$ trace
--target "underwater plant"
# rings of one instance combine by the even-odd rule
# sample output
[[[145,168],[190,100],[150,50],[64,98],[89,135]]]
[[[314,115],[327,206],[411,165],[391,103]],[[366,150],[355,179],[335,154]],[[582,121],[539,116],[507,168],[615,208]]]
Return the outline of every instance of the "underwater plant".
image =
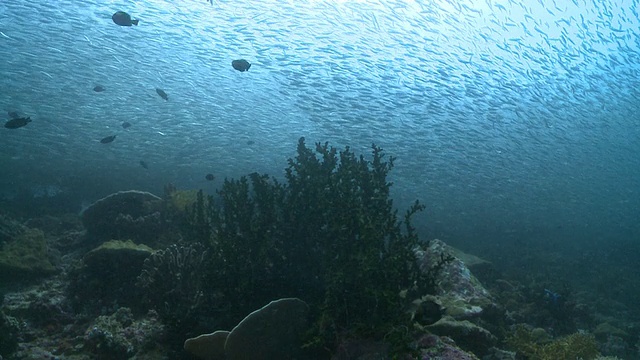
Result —
[[[168,331],[181,334],[194,330],[192,328],[201,312],[201,307],[204,303],[203,298],[203,279],[202,275],[207,255],[200,244],[195,243],[187,245],[172,245],[163,250],[155,251],[144,261],[140,275],[137,277],[136,286],[141,290],[143,302],[156,311],[163,322],[168,327]]]
[[[335,347],[342,337],[367,337],[380,340],[406,326],[410,319],[405,310],[414,293],[426,294],[431,283],[417,265],[414,251],[420,244],[411,222],[411,217],[425,207],[416,201],[401,218],[390,197],[391,184],[386,177],[393,166],[393,157],[387,158],[381,148],[372,145],[372,159],[355,155],[348,146],[342,151],[323,143],[310,150],[302,137],[298,143],[296,157],[289,160],[284,183],[268,176],[255,173],[236,179],[226,179],[216,197],[200,194],[188,212],[187,221],[195,230],[190,235],[208,245],[206,277],[206,298],[214,302],[210,307],[224,310],[217,313],[218,328],[227,328],[238,322],[249,312],[274,299],[285,297],[299,297],[308,303],[315,322],[308,336],[308,347],[318,349]]]

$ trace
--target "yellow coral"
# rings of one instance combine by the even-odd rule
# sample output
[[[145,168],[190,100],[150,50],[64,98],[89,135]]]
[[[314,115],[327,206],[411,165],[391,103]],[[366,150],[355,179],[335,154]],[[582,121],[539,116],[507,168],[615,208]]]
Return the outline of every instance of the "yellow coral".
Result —
[[[197,197],[198,191],[196,190],[177,190],[170,193],[170,202],[173,207],[179,211],[185,211],[186,207],[191,207],[197,201]]]

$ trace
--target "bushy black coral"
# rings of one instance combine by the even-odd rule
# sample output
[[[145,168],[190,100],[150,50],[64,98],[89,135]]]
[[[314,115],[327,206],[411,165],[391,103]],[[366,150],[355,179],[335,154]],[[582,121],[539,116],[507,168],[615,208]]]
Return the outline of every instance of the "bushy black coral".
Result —
[[[363,334],[381,336],[403,319],[405,300],[399,295],[402,290],[413,288],[421,276],[412,251],[419,241],[410,224],[411,215],[423,208],[418,202],[399,219],[389,194],[391,184],[386,178],[393,165],[393,158],[386,158],[380,147],[372,146],[372,160],[356,155],[348,148],[340,151],[326,144],[316,144],[315,150],[308,148],[302,137],[298,143],[297,156],[289,161],[285,182],[281,183],[265,175],[254,174],[235,180],[226,180],[218,195],[219,206],[209,207],[211,230],[210,248],[211,266],[208,272],[208,282],[222,292],[221,302],[234,305],[233,311],[228,312],[230,325],[271,299],[287,296],[297,296],[310,303],[317,319],[316,330],[318,335],[333,337],[341,332],[353,331]]]

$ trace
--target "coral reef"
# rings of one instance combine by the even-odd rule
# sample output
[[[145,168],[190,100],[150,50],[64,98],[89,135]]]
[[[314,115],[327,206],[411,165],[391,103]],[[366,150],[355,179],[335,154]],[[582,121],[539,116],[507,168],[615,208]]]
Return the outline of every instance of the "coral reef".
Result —
[[[235,180],[225,180],[217,198],[209,197],[195,213],[203,226],[210,226],[210,238],[197,239],[210,247],[210,264],[206,281],[217,286],[220,304],[234,304],[222,325],[235,323],[245,313],[271,299],[286,296],[304,297],[316,319],[314,340],[309,340],[320,349],[331,345],[342,332],[348,332],[380,338],[400,324],[409,322],[405,309],[414,293],[427,292],[426,285],[430,284],[416,262],[414,250],[420,243],[410,223],[412,215],[424,208],[417,202],[402,217],[398,217],[389,194],[391,184],[385,179],[393,166],[393,158],[386,159],[382,149],[372,146],[372,160],[356,155],[348,148],[340,151],[325,144],[316,143],[315,150],[308,148],[303,138],[298,142],[297,157],[290,159],[283,184],[265,175],[254,174]],[[410,290],[410,296],[400,297],[401,290]]]
[[[594,359],[600,355],[598,350],[596,341],[594,336],[586,333],[579,332],[552,340],[550,340],[547,334],[541,329],[533,329],[521,324],[516,326],[514,330],[507,339],[507,344],[521,356],[527,359],[536,360],[578,359]]]
[[[318,143],[310,149],[301,138],[294,158],[290,159],[283,180],[255,173],[236,179],[226,179],[215,195],[166,187],[164,200],[147,193],[132,191],[114,194],[93,204],[82,216],[87,230],[86,238],[73,215],[43,216],[20,223],[0,215],[0,277],[10,274],[22,280],[37,274],[38,285],[0,281],[0,355],[6,359],[188,359],[184,349],[204,359],[292,358],[344,360],[359,359],[477,360],[552,359],[606,359],[597,353],[628,359],[637,358],[638,326],[633,319],[618,320],[605,314],[585,315],[591,310],[577,299],[582,295],[557,282],[530,279],[525,287],[512,280],[491,280],[491,295],[477,279],[475,269],[498,276],[490,263],[455,250],[437,239],[422,243],[411,224],[412,216],[424,208],[417,202],[402,214],[394,209],[387,177],[394,163],[375,145],[369,158]],[[617,306],[604,300],[600,308]],[[292,310],[279,307],[290,302]]]
[[[141,356],[145,353],[155,348],[155,343],[162,339],[163,327],[158,320],[153,314],[141,320],[136,320],[129,308],[121,308],[109,316],[99,316],[87,329],[84,336],[83,349],[91,354],[97,359],[128,359]]]

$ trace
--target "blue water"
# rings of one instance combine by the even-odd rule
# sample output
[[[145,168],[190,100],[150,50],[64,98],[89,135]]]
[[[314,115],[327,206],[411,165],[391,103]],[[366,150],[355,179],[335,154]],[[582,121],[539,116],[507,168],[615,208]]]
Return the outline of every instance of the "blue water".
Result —
[[[640,28],[637,1],[453,1],[213,1],[141,1],[3,0],[0,4],[0,109],[30,116],[33,122],[18,130],[0,129],[0,195],[9,198],[20,187],[78,192],[78,203],[94,200],[116,190],[139,189],[161,193],[162,185],[171,182],[182,188],[203,188],[212,192],[222,179],[257,171],[280,176],[300,137],[366,153],[373,141],[398,159],[392,175],[396,204],[402,208],[417,198],[427,204],[427,211],[417,218],[420,231],[471,247],[514,239],[554,239],[574,244],[597,244],[604,251],[610,243],[631,242],[640,238]],[[110,18],[117,9],[126,11],[141,21],[138,27],[118,27]],[[249,72],[234,71],[230,62],[241,57],[253,63]],[[157,95],[154,88],[162,88],[170,98],[166,102]],[[101,145],[100,138],[116,134],[115,142]],[[206,173],[216,174],[214,183],[203,180]],[[107,89],[99,93],[92,90],[98,83]],[[133,125],[126,130],[120,126],[125,120]]]

